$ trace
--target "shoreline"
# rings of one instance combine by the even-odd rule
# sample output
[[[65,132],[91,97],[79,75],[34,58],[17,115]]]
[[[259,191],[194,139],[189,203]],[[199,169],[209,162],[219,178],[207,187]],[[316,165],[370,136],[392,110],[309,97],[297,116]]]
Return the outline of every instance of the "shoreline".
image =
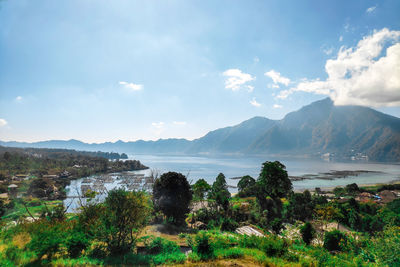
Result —
[[[385,185],[396,184],[400,184],[400,178],[395,179],[397,180],[393,180],[389,182],[381,183],[375,183],[361,184],[357,184],[359,188],[360,187],[373,187]],[[343,188],[347,185],[338,185],[338,186],[331,187],[333,186],[323,187],[318,187],[323,191],[333,191],[333,189],[337,187],[342,188]],[[297,193],[301,193],[305,191],[305,190],[309,190],[311,192],[315,192],[315,188],[311,189],[306,188],[302,189],[294,189],[293,191]]]

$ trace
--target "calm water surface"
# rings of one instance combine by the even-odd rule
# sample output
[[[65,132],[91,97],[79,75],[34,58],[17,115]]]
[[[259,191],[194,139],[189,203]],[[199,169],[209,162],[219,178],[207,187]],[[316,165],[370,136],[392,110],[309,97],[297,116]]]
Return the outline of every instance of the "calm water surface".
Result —
[[[325,161],[317,159],[313,159],[258,157],[203,157],[175,156],[133,155],[129,155],[129,159],[137,159],[150,168],[149,170],[135,171],[129,173],[149,175],[151,170],[156,170],[160,173],[171,171],[180,172],[187,176],[189,181],[194,182],[201,178],[205,179],[208,183],[212,184],[218,174],[222,172],[226,176],[228,185],[236,186],[238,180],[229,179],[229,178],[247,175],[257,178],[260,172],[262,163],[266,161],[273,161],[278,160],[286,166],[289,176],[300,176],[308,174],[315,174],[333,171],[342,171],[346,170],[351,171],[359,170],[372,171],[378,171],[383,173],[364,173],[357,176],[349,176],[345,178],[339,178],[331,180],[319,179],[293,181],[293,187],[298,190],[311,189],[318,187],[328,187],[343,186],[352,183],[363,184],[386,183],[400,179],[400,164],[388,164],[365,162],[343,162]],[[71,185],[66,188],[68,197],[75,196],[81,194],[80,189],[83,179],[79,179],[71,182]],[[115,182],[103,184],[108,190],[121,186],[117,180],[113,181]],[[77,203],[73,203],[71,209],[78,207]],[[236,192],[236,189],[231,189],[232,192]],[[96,179],[96,175],[90,178]],[[71,201],[67,199],[65,204]],[[99,196],[100,199],[106,196]]]
[[[220,172],[224,173],[227,178],[249,175],[255,178],[259,175],[261,168],[261,164],[267,160],[272,161],[278,160],[285,165],[290,176],[301,176],[307,174],[315,174],[333,171],[333,170],[340,171],[346,170],[353,171],[358,170],[375,171],[379,171],[384,173],[367,173],[356,176],[350,176],[346,178],[340,178],[332,180],[319,179],[296,181],[292,182],[295,189],[312,189],[316,187],[333,187],[353,183],[362,184],[385,183],[400,179],[400,164],[388,164],[365,162],[343,162],[325,161],[317,159],[281,158],[257,157],[205,157],[173,156],[135,155],[130,155],[130,158],[134,158],[139,160],[145,165],[153,169],[158,169],[160,172],[175,171],[188,175],[188,179],[194,181],[203,178],[211,184]],[[237,180],[226,179],[230,185],[236,185]]]

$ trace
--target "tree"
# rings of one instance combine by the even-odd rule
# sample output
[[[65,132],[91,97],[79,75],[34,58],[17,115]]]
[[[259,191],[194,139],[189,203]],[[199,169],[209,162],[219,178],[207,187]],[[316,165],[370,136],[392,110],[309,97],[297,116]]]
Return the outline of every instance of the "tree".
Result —
[[[153,198],[156,209],[161,210],[167,218],[175,224],[180,224],[184,223],[185,215],[190,211],[189,206],[190,202],[192,199],[192,191],[190,186],[185,176],[180,173],[173,172],[169,172],[160,176],[160,178],[155,181],[153,188]]]
[[[334,231],[326,232],[324,238],[324,242],[323,247],[328,250],[331,251],[341,251],[344,247],[347,242],[347,238],[346,235],[338,230],[332,230]]]
[[[229,208],[229,200],[231,195],[230,195],[224,174],[220,173],[217,177],[215,182],[213,183],[209,197],[210,199],[214,199],[216,202],[217,206],[222,207],[225,212],[227,212]]]
[[[254,196],[256,192],[255,193],[256,188],[255,187],[256,183],[255,179],[248,175],[244,176],[243,176],[238,183],[237,188],[238,186],[238,195],[241,197],[245,197]]]
[[[206,196],[211,189],[211,186],[203,179],[199,179],[192,187],[194,198],[197,200],[204,200]]]
[[[347,193],[352,194],[358,193],[360,190],[357,184],[355,183],[350,184],[346,185],[345,190]]]
[[[307,222],[300,228],[301,237],[302,235],[302,240],[308,245],[309,245],[314,237],[315,233],[315,229],[313,227],[311,223]]]
[[[305,221],[306,219],[310,219],[312,216],[314,206],[312,200],[311,193],[307,190],[306,190],[302,193],[293,193],[290,198],[289,201],[288,213],[290,219],[291,218],[297,220]]]
[[[104,208],[100,218],[101,224],[98,233],[101,241],[105,242],[110,253],[114,255],[123,254],[131,250],[136,240],[136,234],[138,234],[140,229],[146,224],[150,214],[150,198],[143,192],[129,192],[122,189],[115,189],[110,191],[104,203]]]
[[[272,198],[280,198],[285,197],[291,193],[292,189],[292,184],[289,178],[287,173],[286,168],[283,164],[278,161],[271,162],[267,160],[263,165],[260,175],[257,182],[258,192],[263,196],[259,196],[265,198],[268,195]]]

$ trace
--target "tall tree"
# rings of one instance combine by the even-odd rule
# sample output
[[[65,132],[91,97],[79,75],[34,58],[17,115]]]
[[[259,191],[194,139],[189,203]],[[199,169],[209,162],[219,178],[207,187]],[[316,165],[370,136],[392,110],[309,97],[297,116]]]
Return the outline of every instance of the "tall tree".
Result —
[[[269,226],[276,232],[280,230],[278,225],[281,225],[282,217],[282,210],[283,206],[280,198],[285,197],[292,193],[292,185],[287,173],[286,168],[283,164],[278,161],[271,162],[267,160],[262,166],[261,172],[256,183],[256,198],[260,208],[260,212],[264,218],[263,220],[263,226]]]
[[[210,191],[211,190],[211,186],[203,179],[199,179],[192,187],[194,198],[197,200],[204,200],[206,196]]]
[[[184,223],[185,216],[189,211],[189,205],[192,198],[192,191],[189,183],[184,175],[180,173],[174,172],[168,172],[160,176],[160,178],[155,181],[153,188],[153,196],[154,202],[156,209],[161,210],[167,218],[175,224],[180,224]]]
[[[151,210],[149,205],[150,199],[144,192],[129,192],[122,189],[115,189],[110,191],[104,203],[104,208],[97,210],[101,212],[99,217],[101,222],[99,231],[97,233],[101,241],[106,242],[109,252],[112,254],[123,254],[129,251],[135,243],[136,239],[136,235],[139,231],[146,223]]]
[[[272,198],[280,198],[288,196],[292,190],[292,184],[289,178],[287,173],[286,168],[283,164],[278,161],[271,162],[267,160],[263,165],[260,175],[257,182],[258,188],[264,195],[264,197],[268,196]]]
[[[248,175],[244,176],[239,180],[237,187],[238,187],[238,194],[241,198],[242,197],[254,196],[256,192],[255,191],[256,187],[255,189],[256,182],[255,179]]]
[[[226,212],[228,211],[229,207],[230,192],[229,192],[225,177],[223,173],[220,173],[217,177],[215,182],[213,183],[209,197],[210,199],[214,199],[216,202],[217,206],[222,207],[222,209]]]

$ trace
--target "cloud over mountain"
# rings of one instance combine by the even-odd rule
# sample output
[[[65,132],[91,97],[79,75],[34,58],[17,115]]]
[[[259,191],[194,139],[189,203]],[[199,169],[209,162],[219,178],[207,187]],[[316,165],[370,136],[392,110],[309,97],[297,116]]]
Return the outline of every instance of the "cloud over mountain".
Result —
[[[277,97],[283,99],[296,91],[300,91],[325,95],[329,95],[336,105],[355,105],[372,106],[376,107],[381,106],[400,106],[400,31],[391,31],[385,28],[365,37],[359,41],[356,47],[347,48],[342,46],[335,59],[326,60],[325,69],[329,77],[325,80],[316,79],[312,80],[306,79],[298,83],[296,87],[281,91]]]

